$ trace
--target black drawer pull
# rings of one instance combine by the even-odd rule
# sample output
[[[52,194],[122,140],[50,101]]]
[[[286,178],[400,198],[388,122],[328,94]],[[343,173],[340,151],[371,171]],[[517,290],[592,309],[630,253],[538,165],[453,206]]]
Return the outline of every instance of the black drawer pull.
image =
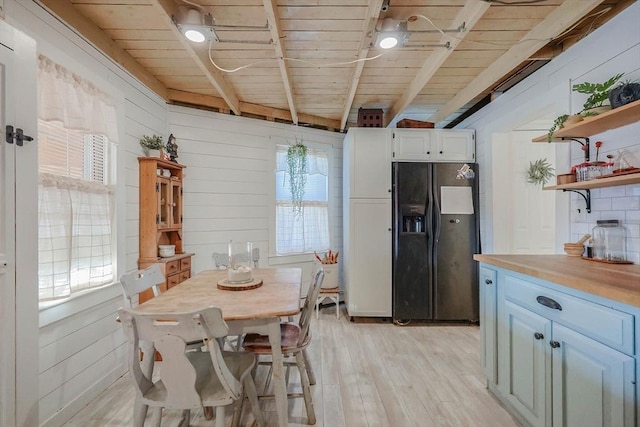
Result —
[[[560,347],[560,343],[559,342],[554,340],[555,341],[550,341],[550,343],[549,343],[552,348],[558,348]]]
[[[485,279],[485,284],[490,285],[493,283],[491,279]]]
[[[542,296],[538,296],[536,299],[538,303],[552,309],[556,309],[560,311],[562,311],[562,307],[559,303],[552,299],[548,297]]]
[[[534,334],[534,338],[537,340],[539,340],[544,339],[544,335],[543,334],[539,332],[535,332]]]

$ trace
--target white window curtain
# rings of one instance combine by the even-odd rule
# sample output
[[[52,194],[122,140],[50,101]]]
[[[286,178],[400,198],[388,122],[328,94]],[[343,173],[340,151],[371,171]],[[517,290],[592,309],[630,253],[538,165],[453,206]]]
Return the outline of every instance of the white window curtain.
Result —
[[[309,253],[315,251],[325,251],[329,249],[330,242],[328,206],[328,155],[326,151],[307,148],[307,178],[301,216],[294,213],[289,184],[289,176],[286,158],[288,146],[278,145],[276,151],[276,254],[283,255]]]
[[[91,83],[40,54],[39,59],[38,86],[38,117],[45,121],[60,121],[66,129],[80,130],[90,134],[101,134],[106,136],[112,143],[116,143],[118,139],[116,109],[111,97]]]
[[[75,292],[114,282],[114,241],[113,234],[115,195],[110,176],[108,159],[117,139],[116,112],[114,104],[108,95],[90,83],[41,55],[40,60],[38,95],[39,203],[39,296],[41,301],[67,297]]]

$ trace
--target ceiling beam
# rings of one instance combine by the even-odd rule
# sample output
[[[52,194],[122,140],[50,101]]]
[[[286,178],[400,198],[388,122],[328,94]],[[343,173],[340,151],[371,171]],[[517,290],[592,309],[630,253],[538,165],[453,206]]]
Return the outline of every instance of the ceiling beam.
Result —
[[[344,104],[342,118],[340,122],[340,130],[344,130],[346,126],[348,118],[355,96],[359,82],[366,60],[368,56],[372,39],[381,11],[382,5],[384,0],[371,1],[361,31],[363,35],[359,48],[357,59],[351,78],[347,95]]]
[[[167,89],[161,81],[148,71],[134,58],[130,54],[120,47],[95,24],[77,11],[73,5],[69,0],[41,0],[41,3],[62,20],[68,27],[77,32],[113,61],[119,65],[151,90],[167,101]]]
[[[234,91],[225,79],[223,74],[212,65],[209,59],[208,44],[204,44],[208,49],[198,51],[192,47],[191,42],[184,37],[173,22],[173,17],[177,18],[181,16],[181,11],[173,0],[155,0],[152,4],[163,12],[162,16],[168,27],[180,42],[186,51],[216,90],[225,101],[233,112],[237,115],[241,115],[240,102]]]
[[[396,101],[387,115],[384,123],[385,127],[394,121],[413,101],[433,76],[455,50],[458,45],[471,30],[490,7],[490,3],[478,0],[468,0],[463,8],[456,16],[452,22],[449,28],[458,28],[464,24],[466,30],[462,33],[457,33],[454,38],[444,34],[440,39],[439,44],[450,43],[450,48],[438,48],[429,55],[420,69],[401,97]]]
[[[271,35],[275,48],[278,59],[278,63],[283,82],[284,88],[292,118],[293,124],[298,124],[298,116],[294,101],[292,87],[290,72],[285,60],[287,56],[286,51],[282,45],[282,37],[279,14],[277,8],[277,0],[263,0]]]
[[[224,111],[227,106],[226,102],[221,98],[208,95],[169,89],[168,94],[168,101],[198,106],[213,108]],[[287,110],[264,106],[240,101],[240,110],[244,113],[262,116],[271,119],[276,119],[284,121],[293,122],[291,112]],[[299,114],[298,118],[299,122],[338,130],[341,121],[307,114]]]
[[[519,43],[512,46],[508,51],[489,66],[455,96],[433,114],[428,120],[434,122],[443,120],[481,93],[547,44],[552,39],[579,20],[602,2],[604,0],[566,0],[552,12],[541,22],[524,36]]]

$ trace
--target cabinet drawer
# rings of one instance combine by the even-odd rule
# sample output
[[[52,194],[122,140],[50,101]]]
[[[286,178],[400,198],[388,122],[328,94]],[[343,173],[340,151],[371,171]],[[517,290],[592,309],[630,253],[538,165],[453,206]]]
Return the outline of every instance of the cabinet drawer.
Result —
[[[191,257],[187,257],[180,260],[180,271],[190,270],[191,266]]]
[[[175,286],[180,283],[180,273],[177,273],[166,277],[168,278],[167,279],[167,284],[168,288]]]
[[[168,276],[179,271],[180,271],[179,265],[180,261],[178,260],[174,260],[176,261],[167,262],[166,265],[165,270],[165,274]]]
[[[634,316],[628,313],[623,312],[592,302],[507,274],[505,278],[505,298],[552,320],[563,324],[608,346],[630,355],[634,354]],[[558,304],[553,309],[554,304]]]
[[[188,271],[182,271],[180,274],[180,282],[182,282],[190,278],[191,277],[191,273],[189,269]]]

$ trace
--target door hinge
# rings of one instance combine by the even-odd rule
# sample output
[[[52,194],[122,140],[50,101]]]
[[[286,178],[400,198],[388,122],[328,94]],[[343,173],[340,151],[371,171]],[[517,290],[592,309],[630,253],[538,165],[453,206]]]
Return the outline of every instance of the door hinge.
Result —
[[[32,137],[24,134],[23,130],[19,128],[15,129],[15,133],[13,126],[7,125],[6,128],[6,142],[10,144],[14,144],[14,139],[17,146],[23,146],[24,141],[30,142],[28,141],[34,141]]]
[[[159,184],[160,183],[156,182],[155,187],[155,191],[158,192],[159,192]]]
[[[159,224],[160,222],[159,214],[157,214],[156,217],[156,224]]]

